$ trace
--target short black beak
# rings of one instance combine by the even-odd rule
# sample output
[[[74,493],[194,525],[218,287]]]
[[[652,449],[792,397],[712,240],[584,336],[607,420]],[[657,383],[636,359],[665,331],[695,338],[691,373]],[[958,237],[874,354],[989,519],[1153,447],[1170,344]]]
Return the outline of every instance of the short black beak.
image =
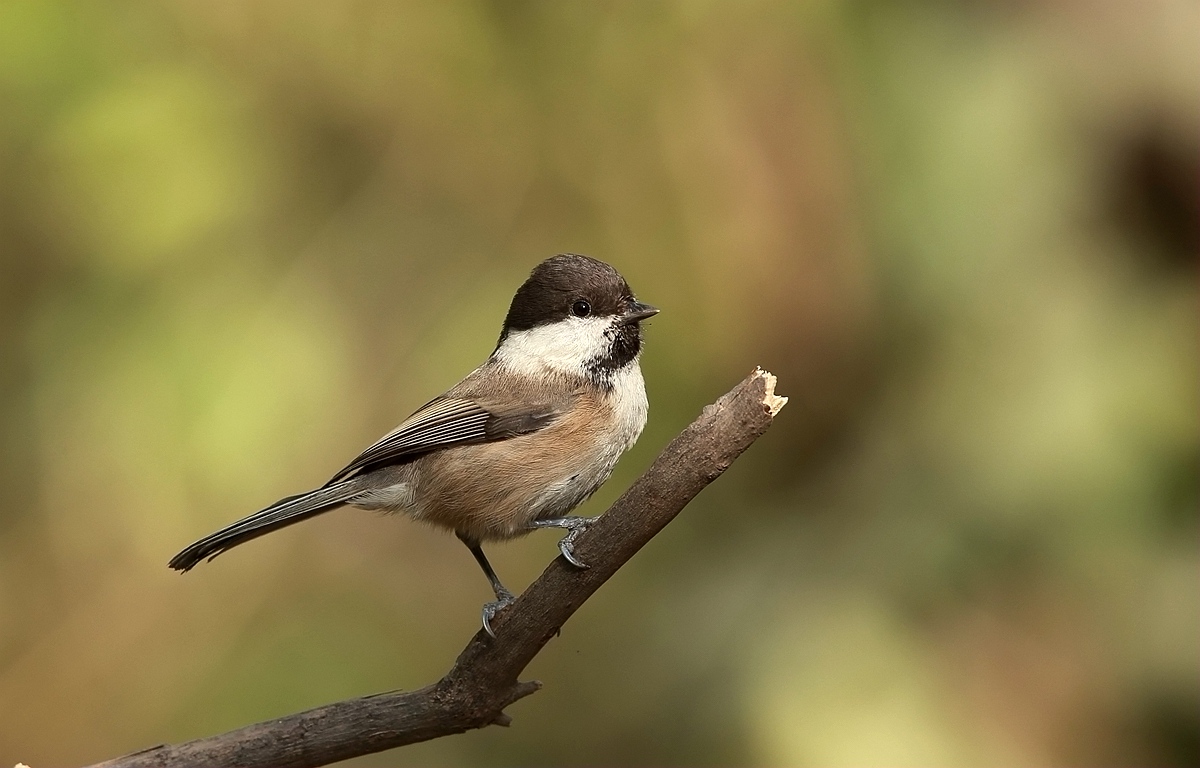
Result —
[[[642,303],[635,301],[630,306],[631,311],[625,314],[620,317],[620,323],[627,325],[639,322],[655,315],[660,311],[658,308]]]

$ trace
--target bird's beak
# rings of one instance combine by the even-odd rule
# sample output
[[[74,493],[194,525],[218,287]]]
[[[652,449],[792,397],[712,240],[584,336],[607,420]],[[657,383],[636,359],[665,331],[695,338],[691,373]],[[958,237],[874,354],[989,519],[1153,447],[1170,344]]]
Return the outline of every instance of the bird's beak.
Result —
[[[619,318],[621,324],[627,325],[636,323],[651,317],[660,311],[658,308],[642,303],[634,301],[630,307],[630,311]]]

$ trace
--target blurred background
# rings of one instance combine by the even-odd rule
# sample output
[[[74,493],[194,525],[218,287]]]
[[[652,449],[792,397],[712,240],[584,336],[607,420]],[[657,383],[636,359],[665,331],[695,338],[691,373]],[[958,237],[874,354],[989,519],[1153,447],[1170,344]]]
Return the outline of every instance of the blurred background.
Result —
[[[581,610],[527,671],[545,690],[509,708],[515,723],[357,760],[352,765],[1191,766],[1200,763],[1200,431],[1196,277],[1200,242],[1200,5],[1191,0],[855,0],[649,3],[311,2],[4,0],[0,23],[0,765],[67,766],[218,732],[339,699],[436,681],[477,628],[488,586],[455,538],[397,519],[344,509],[249,544],[182,577],[164,565],[185,544],[282,496],[312,487],[491,352],[511,295],[537,261],[560,251],[582,252],[612,262],[662,314],[650,324],[644,362],[652,416],[640,443],[583,513],[601,512],[703,406],[762,364],[792,400],[774,428]],[[556,554],[556,536],[544,533],[489,550],[508,585],[523,589]]]

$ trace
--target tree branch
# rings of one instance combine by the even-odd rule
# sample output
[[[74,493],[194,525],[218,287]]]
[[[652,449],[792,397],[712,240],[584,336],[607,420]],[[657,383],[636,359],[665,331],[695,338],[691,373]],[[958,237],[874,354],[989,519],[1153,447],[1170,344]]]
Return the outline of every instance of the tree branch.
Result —
[[[183,766],[236,766],[240,768],[308,768],[490,725],[509,725],[504,707],[540,689],[538,681],[519,682],[517,677],[574,612],[625,563],[766,430],[787,399],[774,394],[775,377],[759,369],[705,410],[665,448],[649,469],[576,541],[575,555],[592,567],[580,571],[558,556],[526,591],[492,621],[496,640],[478,631],[440,682],[415,691],[383,693],[340,702],[177,745],[161,745],[101,763],[92,768],[179,768]]]

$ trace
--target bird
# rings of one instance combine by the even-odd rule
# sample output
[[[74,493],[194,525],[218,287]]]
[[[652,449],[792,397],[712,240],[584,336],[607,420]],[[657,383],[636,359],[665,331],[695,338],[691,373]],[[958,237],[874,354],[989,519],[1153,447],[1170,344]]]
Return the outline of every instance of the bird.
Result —
[[[441,395],[435,397],[362,452],[323,485],[302,494],[288,496],[189,545],[169,561],[169,567],[182,572],[250,540],[342,506],[400,514],[453,532],[472,553],[496,596],[482,610],[482,628],[494,639],[493,618],[516,598],[501,581],[482,550],[483,543],[513,539],[539,529],[558,528],[566,532],[558,544],[562,555],[574,567],[587,568],[574,553],[575,540],[596,519],[569,515],[608,479],[621,456],[636,443],[647,421],[648,402],[640,364],[643,341],[642,323],[660,310],[637,300],[625,279],[609,264],[581,254],[560,254],[540,262],[514,294],[495,349],[483,363]]]

